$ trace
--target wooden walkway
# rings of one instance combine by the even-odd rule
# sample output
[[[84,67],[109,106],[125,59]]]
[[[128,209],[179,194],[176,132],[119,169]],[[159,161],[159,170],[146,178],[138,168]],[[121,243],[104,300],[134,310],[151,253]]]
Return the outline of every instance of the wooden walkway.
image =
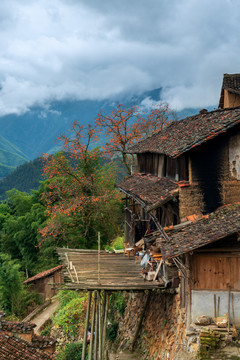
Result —
[[[103,251],[100,252],[100,283],[98,279],[99,274],[98,269],[98,250],[86,250],[62,248],[63,249],[57,249],[61,262],[65,264],[65,287],[72,289],[99,290],[142,290],[162,287],[158,281],[151,282],[145,281],[141,275],[141,268],[139,263],[136,263],[134,257],[128,257],[121,254],[110,254]]]

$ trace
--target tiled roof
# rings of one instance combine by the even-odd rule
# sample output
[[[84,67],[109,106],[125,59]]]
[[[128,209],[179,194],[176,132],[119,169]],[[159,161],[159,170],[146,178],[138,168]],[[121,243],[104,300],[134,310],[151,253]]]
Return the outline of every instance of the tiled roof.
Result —
[[[29,333],[33,330],[32,329],[36,327],[36,324],[28,322],[17,322],[5,320],[1,320],[0,323],[0,331],[12,332],[21,333]]]
[[[29,283],[42,278],[49,276],[55,272],[62,269],[63,267],[63,265],[59,265],[59,266],[53,268],[42,272],[37,274],[37,275],[34,276],[25,280],[24,283]]]
[[[166,128],[162,131],[157,133],[150,137],[135,144],[129,151],[131,153],[141,153],[148,152],[164,154],[173,158],[178,156],[187,151],[215,137],[240,123],[240,107],[235,108],[221,109],[209,112],[202,112],[197,115],[183,119],[183,120],[173,122]]]
[[[34,334],[32,338],[32,345],[33,345],[38,348],[43,349],[47,347],[52,346],[55,344],[56,344],[56,339],[50,337],[42,336],[41,336]]]
[[[0,334],[0,359],[3,360],[46,360],[55,359],[54,355],[51,355],[46,353],[41,350],[31,346],[31,344],[24,340],[15,336],[7,334],[1,333]]]
[[[175,257],[188,252],[236,233],[240,231],[240,204],[229,205],[222,207],[202,219],[187,225],[182,228],[178,226],[174,229],[166,231],[169,238],[168,242],[160,236],[156,236],[160,245],[163,258]]]
[[[144,207],[145,207],[147,212],[159,206],[169,200],[178,195],[178,185],[179,184],[168,178],[161,178],[147,174],[136,174],[129,177],[123,181],[118,185],[119,190],[132,197]]]
[[[240,74],[224,74],[222,88],[230,91],[236,93],[240,94]]]

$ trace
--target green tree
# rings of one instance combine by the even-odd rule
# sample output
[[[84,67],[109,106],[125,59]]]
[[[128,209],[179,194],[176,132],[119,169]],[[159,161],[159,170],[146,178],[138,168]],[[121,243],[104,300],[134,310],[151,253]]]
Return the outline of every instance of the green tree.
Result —
[[[41,191],[35,191],[31,194],[23,193],[13,188],[12,190],[7,192],[7,198],[4,204],[0,204],[0,251],[9,254],[12,258],[17,260],[21,265],[21,269],[26,271],[29,276],[33,275],[38,271],[42,271],[51,266],[55,266],[57,263],[52,244],[47,243],[40,247],[38,246],[41,239],[38,229],[46,222],[45,208],[40,200]]]
[[[12,260],[10,256],[6,254],[0,253],[0,307],[8,314],[15,315],[21,318],[26,312],[27,308],[32,302],[37,300],[37,297],[35,295],[28,292],[23,283],[24,277],[23,273],[20,270],[20,265],[14,260]]]

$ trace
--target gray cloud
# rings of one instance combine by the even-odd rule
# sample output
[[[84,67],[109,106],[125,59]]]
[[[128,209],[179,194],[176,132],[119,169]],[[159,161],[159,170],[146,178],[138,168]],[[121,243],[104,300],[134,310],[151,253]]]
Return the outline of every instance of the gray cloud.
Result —
[[[102,0],[91,0],[85,1],[73,0],[3,0],[0,5],[0,115],[26,112],[33,104],[45,104],[54,99],[100,99],[120,96],[125,93],[138,92],[162,86],[164,99],[177,108],[213,105],[217,104],[223,72],[240,72],[239,62],[240,44],[240,4],[238,0],[155,0]]]

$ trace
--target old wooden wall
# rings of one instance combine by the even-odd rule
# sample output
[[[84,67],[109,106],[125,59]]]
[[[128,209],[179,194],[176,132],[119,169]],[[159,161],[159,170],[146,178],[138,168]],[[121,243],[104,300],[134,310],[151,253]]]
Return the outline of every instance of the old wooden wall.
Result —
[[[150,153],[146,153],[138,154],[137,159],[138,157],[138,171],[141,173],[149,173],[155,176],[162,177],[168,177],[172,179],[177,181],[182,180],[188,180],[188,157],[183,155],[178,157],[177,159],[173,159],[164,155],[160,154]]]
[[[240,255],[224,253],[222,254],[194,254],[192,257],[192,285],[193,290],[228,290],[228,286],[230,286],[232,290],[240,290]]]

